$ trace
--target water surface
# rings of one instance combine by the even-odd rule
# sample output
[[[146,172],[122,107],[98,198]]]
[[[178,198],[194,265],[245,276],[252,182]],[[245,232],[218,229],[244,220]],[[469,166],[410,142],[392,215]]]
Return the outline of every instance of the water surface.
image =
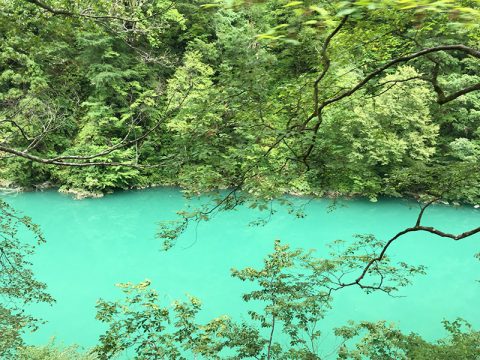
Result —
[[[403,228],[414,224],[418,209],[416,204],[403,200],[383,199],[376,203],[360,200],[341,201],[334,211],[329,211],[330,201],[295,199],[297,205],[305,205],[306,217],[299,220],[281,209],[263,227],[253,227],[248,224],[262,214],[255,210],[244,208],[221,214],[209,222],[190,227],[173,250],[161,252],[161,242],[154,237],[159,220],[175,219],[175,212],[184,207],[187,202],[176,188],[159,188],[139,191],[122,192],[102,198],[77,201],[53,191],[9,195],[4,198],[40,225],[47,239],[34,256],[34,269],[39,279],[46,282],[57,301],[53,306],[36,306],[34,311],[49,322],[27,338],[28,343],[43,344],[53,337],[66,344],[75,343],[88,347],[94,345],[104,327],[94,319],[97,298],[113,300],[122,294],[113,284],[121,282],[138,282],[148,278],[168,303],[188,293],[200,298],[204,305],[203,320],[224,314],[245,317],[246,305],[240,300],[246,284],[230,277],[230,269],[261,265],[262,258],[272,250],[274,240],[279,239],[295,247],[314,248],[319,256],[326,255],[325,244],[336,239],[350,239],[354,233],[371,233],[387,239]],[[480,307],[476,306],[480,295],[480,262],[474,259],[473,254],[480,251],[480,234],[458,242],[425,234],[410,234],[390,247],[390,253],[396,259],[428,266],[428,275],[416,278],[413,285],[400,291],[401,298],[393,298],[383,294],[366,295],[354,287],[337,294],[334,306],[323,323],[326,353],[333,342],[330,328],[345,324],[348,319],[373,321],[383,319],[395,322],[405,331],[414,331],[431,340],[443,335],[441,320],[463,317],[480,329]],[[480,221],[480,210],[467,207],[457,208],[435,205],[424,215],[424,223],[452,232],[461,232],[478,225]]]

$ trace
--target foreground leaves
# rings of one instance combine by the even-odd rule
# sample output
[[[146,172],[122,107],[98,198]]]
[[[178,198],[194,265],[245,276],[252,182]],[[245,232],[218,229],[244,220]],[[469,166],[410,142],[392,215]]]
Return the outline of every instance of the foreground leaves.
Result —
[[[171,304],[163,304],[162,297],[152,289],[148,280],[138,284],[118,284],[125,296],[123,300],[113,301],[100,300],[97,305],[97,319],[108,325],[108,330],[100,338],[100,344],[95,350],[100,359],[109,359],[128,350],[135,354],[135,359],[187,359],[197,356],[204,356],[210,359],[242,359],[246,358],[269,359],[319,359],[321,350],[319,325],[331,306],[333,294],[344,287],[342,280],[344,276],[361,270],[372,254],[361,252],[368,247],[375,249],[382,246],[374,237],[368,236],[336,253],[329,258],[314,258],[313,253],[292,249],[276,240],[273,252],[267,256],[261,269],[249,268],[232,270],[232,276],[246,282],[250,282],[253,289],[243,295],[243,300],[250,304],[248,313],[251,320],[238,322],[238,318],[231,316],[221,316],[205,323],[198,322],[197,317],[201,309],[201,302],[196,298],[189,295],[185,301],[176,301]],[[413,267],[403,264],[394,267],[386,257],[375,269],[373,276],[381,276],[382,280],[375,285],[361,287],[368,292],[379,290],[391,293],[408,284],[411,276],[423,272],[423,267]],[[335,246],[341,246],[338,241]]]
[[[35,246],[44,242],[44,238],[40,231],[38,226],[33,223],[30,218],[20,215],[4,201],[0,199],[0,296],[2,300],[0,304],[0,354],[2,358],[14,358],[15,350],[23,344],[22,333],[36,330],[41,321],[27,313],[26,308],[31,303],[51,303],[55,300],[46,292],[46,285],[36,279],[31,269],[30,257],[33,253]]]

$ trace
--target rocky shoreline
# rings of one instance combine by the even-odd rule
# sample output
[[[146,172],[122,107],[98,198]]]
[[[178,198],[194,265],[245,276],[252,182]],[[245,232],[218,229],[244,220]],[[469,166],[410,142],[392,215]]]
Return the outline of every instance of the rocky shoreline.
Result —
[[[54,184],[48,181],[43,183],[37,184],[31,187],[22,187],[4,179],[0,179],[0,192],[9,193],[13,193],[41,191],[56,189],[63,194],[71,195],[73,199],[78,200],[93,198],[101,198],[108,194],[114,193],[114,191],[104,192],[95,192],[82,189],[65,188],[57,184]],[[335,199],[339,198],[350,199],[362,197],[362,194],[355,193],[345,194],[335,191],[323,191],[322,193],[314,192],[308,193],[297,191],[290,191],[285,194],[288,195],[297,197],[312,196],[322,198]],[[455,201],[450,202],[443,200],[438,200],[437,203],[449,206],[471,206],[475,209],[480,209],[480,204],[465,204]],[[167,186],[177,186],[179,185],[170,183],[168,184],[152,184],[145,186],[133,187],[125,190],[139,190]],[[368,199],[372,202],[376,202],[376,199]],[[419,196],[414,197],[419,202]]]

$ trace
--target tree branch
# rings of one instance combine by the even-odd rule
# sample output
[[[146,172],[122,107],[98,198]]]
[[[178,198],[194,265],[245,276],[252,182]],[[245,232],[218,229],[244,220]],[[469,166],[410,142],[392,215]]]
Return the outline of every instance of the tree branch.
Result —
[[[443,45],[425,49],[406,56],[395,58],[382,66],[371,72],[352,88],[337,96],[326,100],[319,105],[318,111],[322,111],[326,107],[347,97],[352,95],[363,87],[371,80],[382,73],[389,68],[400,63],[404,63],[417,58],[433,53],[443,51],[459,51],[480,59],[480,51],[470,47],[461,44],[459,45]]]
[[[427,232],[442,237],[450,238],[456,241],[469,237],[478,233],[480,233],[480,227],[475,228],[471,230],[458,234],[454,234],[445,232],[432,227],[423,226],[419,225],[415,225],[414,227],[410,227],[403,230],[399,232],[394,236],[390,239],[386,243],[378,256],[371,259],[364,268],[361,273],[359,277],[352,282],[340,284],[342,288],[343,287],[358,285],[364,288],[366,285],[361,284],[361,282],[367,274],[372,266],[377,263],[384,259],[386,253],[391,244],[401,237],[409,233],[416,232]],[[422,209],[417,220],[417,224],[419,224],[424,211],[432,202],[428,202]]]
[[[319,85],[321,81],[326,75],[330,67],[331,62],[328,56],[327,51],[333,37],[340,31],[347,21],[350,16],[346,15],[342,19],[341,21],[332,32],[328,35],[323,44],[321,52],[321,56],[323,65],[323,70],[317,78],[314,83],[314,112],[311,116],[319,116],[320,114],[318,110],[319,96]],[[321,118],[319,118],[319,122],[321,122]]]
[[[46,164],[65,166],[78,167],[101,166],[115,166],[138,167],[144,167],[141,165],[129,163],[109,162],[67,162],[60,160],[56,160],[59,158],[44,158],[30,154],[30,153],[14,149],[0,145],[0,151],[12,154],[35,162]],[[96,157],[101,155],[91,155],[93,156],[81,157],[75,157],[75,159],[86,159]]]
[[[158,121],[141,135],[131,140],[126,141],[130,133],[130,129],[119,143],[95,154],[82,156],[83,155],[67,155],[50,158],[45,158],[28,153],[28,149],[32,148],[30,143],[29,147],[25,150],[19,150],[6,146],[4,143],[0,143],[0,152],[9,153],[39,163],[64,166],[77,167],[102,166],[120,166],[140,168],[155,167],[162,166],[162,164],[148,165],[140,165],[136,163],[126,163],[102,161],[94,162],[85,162],[86,160],[90,160],[113,153],[113,151],[121,149],[137,143],[143,140],[149,135],[158,129],[168,115],[180,109],[189,95],[192,89],[192,85],[185,93],[176,107],[172,109],[169,108],[174,96],[171,96],[166,105],[165,111],[164,112]],[[83,162],[64,161],[66,160],[78,160]],[[38,136],[44,136],[44,133],[43,133]],[[169,156],[168,159],[169,159],[175,156]],[[33,140],[36,141],[38,137]]]
[[[440,105],[442,105],[454,100],[458,98],[459,97],[474,91],[480,90],[480,83],[475,84],[462,89],[447,96],[439,97],[437,101]]]
[[[124,18],[119,16],[109,15],[92,15],[85,12],[75,12],[63,9],[58,9],[54,8],[43,2],[38,0],[23,0],[41,8],[54,15],[76,17],[80,17],[89,18],[95,20],[115,20],[132,23],[136,23],[153,17],[159,15],[159,13],[155,13],[140,19]],[[167,12],[173,5],[174,3],[173,0],[166,10]]]
[[[315,143],[316,137],[322,122],[321,113],[326,107],[354,94],[365,86],[373,79],[381,74],[386,70],[398,64],[407,62],[434,53],[444,51],[460,51],[476,58],[480,59],[480,51],[462,44],[455,45],[442,45],[421,50],[411,54],[393,59],[368,74],[352,88],[319,103],[318,98],[314,98],[315,107],[314,111],[304,122],[300,129],[305,130],[307,126],[316,116],[318,120],[312,129],[314,135],[310,144],[303,156],[303,160],[305,163],[313,150]],[[435,89],[439,97],[439,103],[444,104],[457,98],[467,93],[480,89],[480,84],[476,84],[456,92],[446,97],[439,86]],[[318,88],[318,84],[316,80],[314,88]],[[322,79],[325,75],[322,73],[319,78]],[[318,91],[314,94],[318,96]]]

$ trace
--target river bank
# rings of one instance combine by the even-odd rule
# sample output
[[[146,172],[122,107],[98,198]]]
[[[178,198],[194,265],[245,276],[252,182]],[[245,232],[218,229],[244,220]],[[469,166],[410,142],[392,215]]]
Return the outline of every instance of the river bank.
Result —
[[[138,190],[175,187],[181,190],[183,190],[179,185],[174,183],[156,184],[151,184],[146,186],[132,187],[128,189],[121,189],[104,192],[94,192],[83,189],[71,189],[65,188],[60,185],[49,182],[40,183],[30,187],[25,187],[19,186],[7,180],[0,179],[0,192],[9,193],[38,192],[38,191],[55,190],[60,193],[69,195],[75,200],[102,198],[106,195],[110,195],[120,191],[133,191]],[[336,191],[327,191],[321,193],[317,192],[310,192],[290,191],[284,194],[287,196],[302,197],[312,197],[318,199],[364,199],[368,197],[360,193],[343,193]],[[448,201],[440,199],[435,202],[437,203],[450,206],[470,206],[476,209],[480,209],[480,204],[467,203],[463,203],[456,201]],[[415,194],[408,197],[402,197],[401,199],[416,201],[421,203],[426,202],[421,194]],[[368,198],[369,202],[377,202],[378,198]],[[220,190],[229,190],[227,189],[217,189]]]

